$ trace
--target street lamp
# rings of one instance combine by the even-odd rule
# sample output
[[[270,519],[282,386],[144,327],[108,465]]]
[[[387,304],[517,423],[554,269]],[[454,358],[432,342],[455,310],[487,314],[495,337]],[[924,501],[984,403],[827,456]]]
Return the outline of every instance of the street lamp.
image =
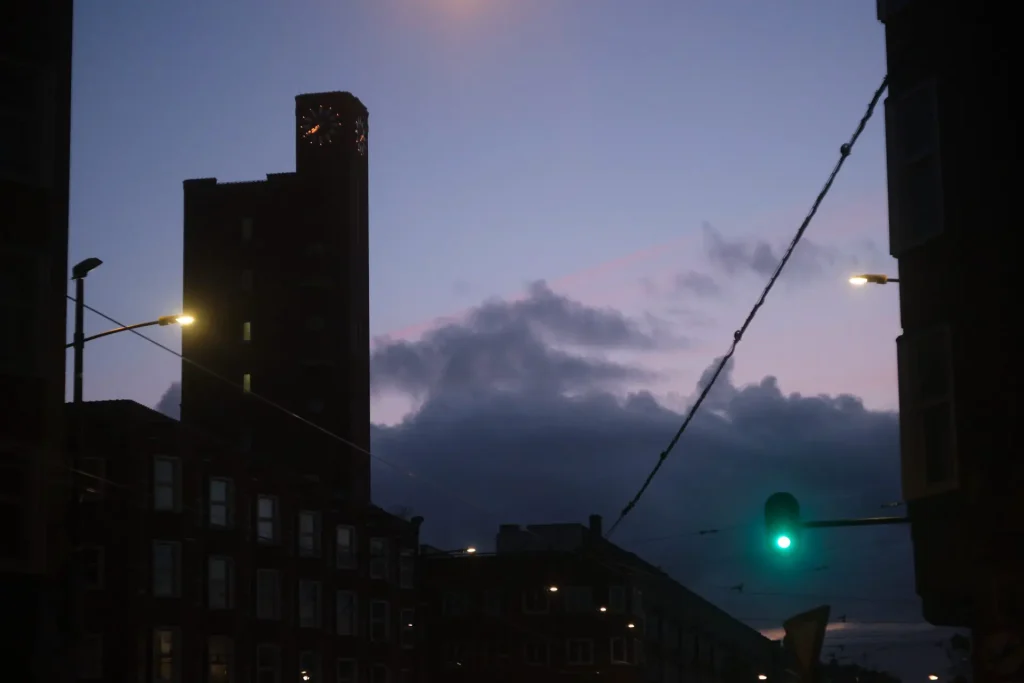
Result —
[[[82,344],[100,338],[123,332],[151,326],[165,326],[176,324],[183,326],[187,326],[195,323],[195,317],[188,315],[169,315],[162,316],[155,320],[114,328],[82,339]],[[75,341],[66,346],[67,349],[75,346]]]
[[[73,267],[71,280],[75,282],[76,287],[75,310],[74,333],[72,345],[75,351],[74,356],[73,399],[75,410],[79,410],[82,401],[83,381],[82,374],[83,370],[84,336],[84,308],[85,302],[84,281],[88,274],[103,263],[99,258],[91,257],[80,262]]]
[[[936,681],[939,679],[938,675],[934,674],[929,674],[927,678],[931,681]]]
[[[856,286],[862,286],[869,283],[882,285],[890,283],[899,283],[899,279],[889,277],[883,274],[859,274],[849,278],[849,283]]]

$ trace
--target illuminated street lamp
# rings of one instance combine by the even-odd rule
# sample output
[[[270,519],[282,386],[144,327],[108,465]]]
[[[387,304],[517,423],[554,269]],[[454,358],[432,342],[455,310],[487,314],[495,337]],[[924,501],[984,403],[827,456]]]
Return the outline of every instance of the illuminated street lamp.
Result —
[[[877,284],[882,285],[890,283],[899,283],[899,278],[891,278],[883,274],[859,274],[849,278],[849,283],[856,286],[862,286],[866,284]]]
[[[763,681],[767,680],[767,675],[763,674],[759,674],[758,676],[758,680]]]
[[[927,678],[931,681],[937,681],[939,678],[939,676],[935,674],[929,674]]]
[[[176,324],[183,326],[191,325],[196,321],[193,316],[180,314],[162,316],[154,320],[115,328],[87,337],[81,338],[81,344],[100,338],[123,332],[134,330],[151,326],[165,326]],[[66,348],[71,348],[75,346],[75,341],[66,345]]]

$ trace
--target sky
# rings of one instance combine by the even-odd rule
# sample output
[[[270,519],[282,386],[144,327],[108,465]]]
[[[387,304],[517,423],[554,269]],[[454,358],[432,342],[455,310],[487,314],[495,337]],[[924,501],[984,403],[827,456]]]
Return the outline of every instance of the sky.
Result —
[[[885,74],[884,35],[870,4],[820,1],[686,3],[668,0],[376,0],[369,2],[236,0],[151,3],[109,0],[75,8],[70,262],[93,256],[105,261],[88,279],[88,303],[121,322],[134,323],[181,310],[182,180],[197,177],[245,180],[294,169],[293,98],[298,93],[349,89],[370,109],[370,240],[375,496],[384,504],[406,506],[427,517],[424,534],[440,543],[486,545],[501,523],[585,521],[592,512],[613,520],[662,451],[712,363],[725,351]],[[884,137],[879,109],[701,415],[615,540],[663,567],[727,611],[766,632],[797,611],[830,601],[836,617],[826,649],[917,681],[949,664],[937,642],[950,634],[921,624],[906,528],[816,532],[799,566],[777,567],[756,548],[762,500],[775,489],[793,490],[811,516],[877,515],[883,503],[899,499],[895,339],[900,330],[894,287],[851,288],[845,280],[854,272],[896,273],[888,253]],[[132,335],[117,335],[87,347],[85,399],[128,398],[155,407],[181,374],[177,358]],[[152,338],[178,349],[181,329],[151,328]],[[111,323],[90,314],[86,333],[100,332]]]

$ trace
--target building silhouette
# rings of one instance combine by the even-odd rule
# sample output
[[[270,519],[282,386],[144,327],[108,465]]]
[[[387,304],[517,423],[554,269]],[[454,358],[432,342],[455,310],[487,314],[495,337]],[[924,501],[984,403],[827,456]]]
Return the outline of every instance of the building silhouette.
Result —
[[[62,522],[71,471],[64,459],[63,425],[65,316],[66,312],[70,113],[71,95],[72,0],[45,0],[33,3],[5,3],[0,11],[0,313],[4,322],[0,342],[0,492],[0,624],[7,635],[3,645],[3,677],[18,681],[59,680],[62,658],[60,632],[66,630],[67,583],[65,576],[66,540]]]
[[[206,652],[203,668],[185,668],[186,680],[249,680],[272,683],[295,678],[312,681],[414,681],[418,669],[416,644],[399,624],[416,623],[418,519],[405,521],[370,504],[369,411],[367,110],[353,94],[334,92],[295,97],[296,172],[268,174],[265,180],[231,183],[201,178],[184,182],[184,308],[198,320],[182,338],[181,416],[183,467],[194,466],[190,481],[201,486],[204,534],[181,541],[181,559],[169,545],[162,561],[179,564],[192,552],[195,571],[227,576],[237,601],[227,617],[209,615],[171,630],[151,632],[152,651]],[[234,679],[226,679],[211,653],[231,651]],[[168,464],[165,475],[186,477]]]
[[[1021,57],[1008,7],[987,0],[967,4],[948,0],[878,0],[878,17],[885,25],[889,88],[886,110],[890,254],[898,259],[902,332],[898,344],[903,489],[912,522],[916,579],[925,618],[936,625],[973,627],[975,654],[1024,637],[1024,497],[1024,466],[1020,457],[1021,361],[1015,323],[1020,296],[1015,226],[1017,162],[1020,148],[1013,96]],[[988,681],[993,674],[976,659],[975,682]]]
[[[579,524],[501,525],[494,554],[443,552],[426,547],[421,555],[427,612],[425,642],[430,680],[452,682],[486,680],[495,682],[589,680],[621,682],[701,680],[707,683],[757,681],[759,675],[778,681],[781,649],[772,641],[691,592],[656,567],[602,538],[601,517],[594,515],[587,526]]]

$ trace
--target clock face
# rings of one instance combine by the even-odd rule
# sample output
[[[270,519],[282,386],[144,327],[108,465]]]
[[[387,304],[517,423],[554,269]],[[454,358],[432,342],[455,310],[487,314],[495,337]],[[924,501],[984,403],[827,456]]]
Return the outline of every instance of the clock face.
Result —
[[[355,127],[354,131],[357,151],[361,156],[365,156],[367,149],[368,123],[364,118],[358,118],[355,123]]]
[[[320,146],[330,144],[338,136],[342,128],[339,116],[329,107],[318,106],[309,110],[302,117],[300,123],[300,132],[303,138],[310,144]]]

